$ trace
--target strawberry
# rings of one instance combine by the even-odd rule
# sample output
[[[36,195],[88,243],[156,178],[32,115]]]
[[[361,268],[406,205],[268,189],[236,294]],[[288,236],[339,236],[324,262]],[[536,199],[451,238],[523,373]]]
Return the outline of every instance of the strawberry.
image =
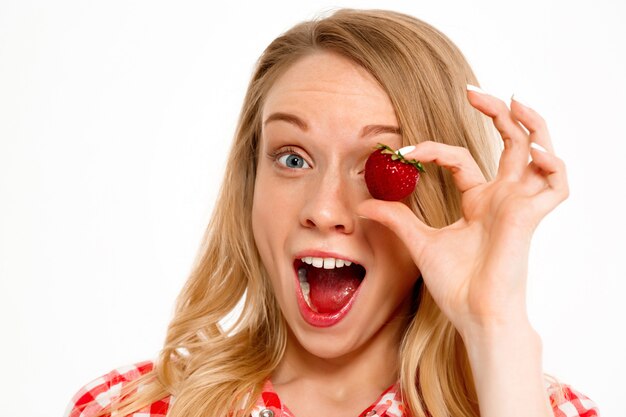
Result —
[[[407,160],[400,154],[394,151],[389,146],[382,144],[378,144],[375,151],[369,156],[366,162],[364,175],[367,186],[370,193],[374,198],[389,201],[398,201],[403,199],[412,193],[419,179],[420,171],[424,173],[424,169],[421,163],[415,160]]]

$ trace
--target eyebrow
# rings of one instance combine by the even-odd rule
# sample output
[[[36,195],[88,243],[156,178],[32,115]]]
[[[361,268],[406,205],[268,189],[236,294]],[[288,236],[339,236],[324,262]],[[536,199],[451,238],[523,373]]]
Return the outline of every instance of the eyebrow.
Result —
[[[401,130],[398,126],[384,125],[368,125],[363,128],[361,132],[360,137],[364,138],[365,137],[374,136],[379,134],[388,133],[401,135]]]
[[[263,124],[266,125],[270,122],[275,121],[284,121],[295,125],[304,131],[308,131],[308,127],[307,123],[298,117],[292,114],[281,112],[278,112],[270,114]]]
[[[266,125],[270,122],[275,121],[284,121],[292,124],[304,131],[308,131],[309,127],[305,121],[293,114],[281,112],[276,112],[267,117],[263,124]],[[388,133],[401,135],[402,133],[400,128],[396,126],[375,124],[366,126],[361,130],[360,137],[362,138],[370,136],[374,136],[379,134]]]

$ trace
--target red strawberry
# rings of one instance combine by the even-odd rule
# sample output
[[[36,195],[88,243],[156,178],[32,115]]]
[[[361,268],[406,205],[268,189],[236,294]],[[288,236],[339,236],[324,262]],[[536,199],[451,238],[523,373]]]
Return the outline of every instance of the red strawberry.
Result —
[[[424,173],[424,168],[420,162],[413,160],[407,160],[402,156],[386,145],[378,144],[375,151],[369,156],[366,162],[364,175],[367,186],[370,193],[374,198],[389,201],[398,201],[403,199],[412,193],[419,179],[420,171]]]

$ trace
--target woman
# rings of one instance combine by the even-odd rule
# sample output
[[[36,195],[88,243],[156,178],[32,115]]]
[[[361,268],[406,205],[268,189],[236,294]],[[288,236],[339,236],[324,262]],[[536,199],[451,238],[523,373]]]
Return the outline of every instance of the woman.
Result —
[[[508,105],[472,86],[479,83],[458,48],[440,32],[415,18],[393,12],[342,10],[325,19],[299,24],[273,42],[261,57],[246,96],[220,197],[197,264],[182,293],[159,360],[112,372],[79,391],[68,413],[70,417],[141,413],[153,416],[323,416],[371,415],[408,416],[596,415],[596,408],[585,396],[544,377],[541,367],[541,340],[530,324],[525,309],[525,287],[530,239],[540,219],[568,196],[565,166],[554,154],[546,125],[538,114],[516,99]],[[384,143],[427,167],[414,193],[401,202],[371,199],[363,177],[365,161],[377,143]],[[231,329],[221,329],[220,322],[245,294],[244,310]]]

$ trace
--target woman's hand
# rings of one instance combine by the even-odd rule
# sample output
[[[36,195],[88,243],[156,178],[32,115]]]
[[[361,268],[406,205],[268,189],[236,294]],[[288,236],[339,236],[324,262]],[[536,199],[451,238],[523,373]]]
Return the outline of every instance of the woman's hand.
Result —
[[[466,149],[434,142],[422,142],[404,156],[426,163],[433,162],[450,170],[462,195],[462,217],[452,225],[439,229],[432,228],[422,223],[404,203],[369,199],[358,207],[358,214],[386,225],[400,237],[409,249],[429,291],[440,308],[462,335],[474,329],[505,325],[528,324],[525,302],[528,256],[531,237],[540,220],[569,195],[564,163],[554,155],[549,134],[544,120],[533,110],[513,100],[510,111],[504,102],[490,95],[468,90],[468,99],[473,106],[492,119],[504,142],[504,146],[496,178],[490,182],[486,181],[477,164]],[[532,142],[544,148],[546,152],[531,146]]]

